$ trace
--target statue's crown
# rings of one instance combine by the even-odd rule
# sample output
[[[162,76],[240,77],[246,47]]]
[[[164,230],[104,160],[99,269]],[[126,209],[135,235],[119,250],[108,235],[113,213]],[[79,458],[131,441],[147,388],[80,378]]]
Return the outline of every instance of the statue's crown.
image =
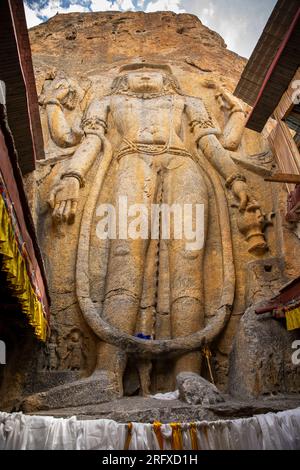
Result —
[[[170,66],[166,64],[145,63],[132,63],[121,67],[119,72],[121,73],[125,72],[138,71],[161,71],[168,74],[172,75],[172,70]]]

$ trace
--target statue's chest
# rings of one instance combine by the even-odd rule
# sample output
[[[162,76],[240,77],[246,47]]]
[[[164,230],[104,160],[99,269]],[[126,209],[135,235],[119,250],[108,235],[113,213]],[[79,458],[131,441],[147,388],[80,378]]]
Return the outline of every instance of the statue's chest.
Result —
[[[171,97],[162,97],[151,99],[144,99],[132,97],[125,97],[115,100],[114,107],[114,113],[117,119],[125,119],[129,117],[133,119],[153,120],[163,117],[170,117],[172,113],[179,114],[183,112],[183,104],[174,99]]]

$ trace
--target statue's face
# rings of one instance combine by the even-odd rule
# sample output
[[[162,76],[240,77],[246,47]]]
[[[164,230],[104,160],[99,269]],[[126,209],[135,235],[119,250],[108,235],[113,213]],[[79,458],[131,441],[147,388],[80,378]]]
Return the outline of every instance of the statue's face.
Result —
[[[156,93],[161,91],[163,87],[163,75],[158,72],[150,72],[141,71],[139,72],[133,72],[128,75],[128,83],[130,90],[139,93]]]

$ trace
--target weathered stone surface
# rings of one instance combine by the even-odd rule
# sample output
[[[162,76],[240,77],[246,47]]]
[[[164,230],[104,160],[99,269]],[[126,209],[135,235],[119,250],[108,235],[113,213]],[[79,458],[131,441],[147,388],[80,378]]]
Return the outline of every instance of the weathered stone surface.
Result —
[[[255,314],[255,305],[247,310],[241,320],[232,351],[231,356],[229,376],[229,390],[232,395],[243,398],[249,397],[256,397],[264,395],[272,395],[293,393],[300,394],[300,367],[292,363],[292,355],[294,351],[292,347],[293,342],[299,338],[299,331],[290,332],[286,331],[284,322],[269,318],[269,314],[258,316]],[[257,306],[263,306],[263,304],[258,304]]]
[[[80,373],[77,371],[73,371],[65,370],[67,371],[49,370],[40,370],[34,374],[30,381],[28,385],[27,393],[34,393],[41,392],[50,388],[60,386],[72,382],[77,382],[80,378]]]
[[[276,254],[281,228],[278,220],[275,231],[269,224],[274,206],[272,191],[262,180],[274,163],[264,137],[244,129],[243,106],[230,94],[246,61],[226,49],[224,41],[192,15],[128,13],[82,14],[59,15],[30,32],[48,161],[37,172],[39,180],[38,225],[50,275],[53,301],[54,327],[58,333],[52,342],[48,363],[52,356],[52,372],[76,365],[85,376],[96,368],[112,368],[118,372],[117,389],[121,392],[126,356],[116,350],[134,353],[134,361],[143,350],[148,352],[149,361],[137,360],[136,365],[126,372],[125,394],[169,391],[179,370],[199,371],[200,353],[191,352],[179,358],[176,365],[167,355],[169,337],[183,353],[195,344],[194,340],[180,339],[201,327],[206,338],[220,337],[220,341],[212,355],[212,366],[217,384],[225,391],[228,384],[228,358],[240,318],[258,285],[265,285],[264,295],[268,297],[285,278],[285,273],[264,270],[265,260]],[[185,149],[194,154],[195,137],[188,132],[187,124],[192,118],[188,101],[191,96],[206,107],[213,127],[221,129],[221,134],[209,151],[200,143],[198,150],[203,180],[193,184],[183,168],[179,169],[180,183],[175,182],[176,169],[168,170],[179,198],[182,182],[190,184],[189,198],[195,186],[208,192],[204,202],[207,206],[209,220],[204,254],[198,264],[204,274],[205,305],[187,294],[190,286],[198,286],[196,274],[187,283],[187,271],[178,284],[187,287],[176,307],[171,305],[170,288],[174,276],[185,272],[186,261],[182,258],[174,271],[173,261],[176,257],[176,250],[169,254],[167,245],[151,243],[144,259],[140,257],[138,243],[130,245],[99,241],[96,235],[97,219],[93,214],[98,203],[114,203],[119,193],[137,201],[142,193],[152,198],[157,176],[152,168],[148,175],[147,165],[134,158],[124,166],[124,159],[114,166],[114,157],[123,138],[144,144],[148,141],[143,132],[155,124],[160,114],[160,141],[166,142],[170,123],[181,122],[180,138]],[[154,64],[178,81],[179,95],[171,91],[177,107],[184,99],[186,112],[169,118],[167,102],[172,87],[160,89],[157,81],[152,91],[139,93],[133,80],[125,86],[125,70],[134,72],[135,63]],[[45,202],[61,176],[68,171],[70,176],[64,180],[63,195],[78,202],[74,225],[53,224]],[[245,214],[237,211],[238,197],[218,184],[203,157],[203,152],[217,161],[217,170],[227,181],[228,189],[234,183],[233,174],[238,172],[240,180],[246,178],[249,193],[260,205],[250,204]],[[102,122],[107,140],[112,147],[112,162],[104,152],[101,165],[98,160],[87,173],[87,168],[100,151],[98,142]],[[131,332],[153,335],[161,343],[139,345],[125,336]],[[143,295],[138,294],[140,279],[134,275],[132,262],[145,264]],[[259,258],[262,274],[258,282],[256,270],[252,277],[244,267],[255,258]],[[231,320],[226,306],[223,317],[216,313],[220,305],[231,305],[235,288],[235,296]],[[96,335],[115,346],[99,344],[82,319],[81,312]],[[79,331],[80,341],[67,343],[66,339],[72,337],[72,327]],[[101,194],[92,201],[91,193],[95,193],[100,180],[104,182]],[[144,107],[140,129],[137,118],[139,107],[138,99]],[[150,363],[156,347],[165,356],[157,355],[155,367]],[[61,222],[59,205],[54,212],[54,221]],[[135,108],[132,116],[126,109],[128,101]],[[119,333],[109,331],[110,322],[119,329]],[[69,222],[74,221],[74,213],[64,215]],[[139,303],[141,312],[135,323],[134,317]],[[85,178],[86,187],[79,189],[79,180]],[[100,325],[99,316],[108,320],[107,325]],[[226,150],[230,150],[233,164],[228,161]],[[263,233],[269,225],[267,240]],[[165,177],[164,192],[169,190]],[[101,167],[106,165],[105,179]],[[208,125],[202,119],[200,128]],[[229,320],[223,335],[219,334]],[[113,252],[123,254],[110,257]],[[74,362],[65,359],[67,354]],[[83,213],[82,228],[79,223]],[[234,257],[235,277],[232,264]],[[126,299],[125,291],[131,292]],[[136,253],[132,258],[127,253]]]
[[[51,388],[47,391],[34,394],[24,399],[20,405],[21,410],[28,413],[33,411],[54,409],[62,406],[67,407],[75,407],[106,402],[119,398],[115,386],[110,379],[105,373],[99,373],[86,379],[83,379],[59,386]]]
[[[242,400],[238,401],[237,399],[226,397],[224,402],[208,406],[207,410],[214,413],[216,417],[218,416],[224,419],[228,418],[232,419],[232,417],[239,418],[251,417],[258,414],[276,413],[285,410],[298,408],[300,404],[300,397],[296,395],[280,395],[267,397],[258,400],[252,399]]]
[[[259,329],[252,327],[245,333],[243,325],[230,365],[229,358],[234,339],[245,310],[256,302],[270,298],[285,281],[300,274],[300,258],[293,255],[299,248],[299,241],[284,223],[286,188],[266,183],[263,178],[276,166],[265,137],[244,128],[246,106],[231,96],[246,61],[228,50],[221,37],[207,28],[194,16],[169,13],[106,13],[57,15],[49,21],[31,30],[30,34],[47,159],[38,163],[35,178],[29,178],[27,184],[49,280],[52,303],[51,339],[36,361],[38,376],[35,389],[34,366],[30,375],[20,368],[18,386],[11,396],[10,405],[25,393],[46,390],[31,399],[31,409],[54,409],[72,406],[77,415],[88,404],[119,396],[125,384],[125,394],[166,392],[174,389],[177,372],[188,370],[208,376],[208,365],[200,352],[203,339],[212,342],[210,364],[217,388],[227,393],[229,369],[231,384],[246,381],[244,390],[253,391],[253,372],[245,366],[251,336],[253,350],[250,355],[255,370],[255,353],[265,347]],[[113,244],[97,236],[98,216],[95,209],[101,204],[112,204],[121,189],[128,198],[150,200],[154,194],[160,199],[170,190],[170,203],[180,196],[184,201],[194,193],[207,207],[205,247],[197,262],[197,270],[186,270],[189,254],[176,248],[169,253],[168,243],[154,241],[142,255],[138,243],[129,246]],[[150,133],[154,144],[166,144],[171,133],[181,151],[167,162],[165,157],[155,156],[150,166],[141,154],[126,156],[127,164],[117,158],[123,137],[148,146]],[[163,86],[155,90],[138,93],[134,81],[127,87],[124,77],[136,63],[158,65],[173,81],[170,85],[165,75]],[[125,419],[136,416],[150,421],[155,401],[143,412],[143,398],[134,396],[131,402],[135,412],[127,414],[118,401],[119,413],[111,414],[110,405],[98,405],[100,414]],[[101,389],[106,382],[81,380],[75,378],[90,376],[96,368],[117,372],[111,398]],[[205,417],[200,405],[188,414],[181,413],[179,403],[173,410],[171,405],[152,415],[162,420]],[[261,370],[268,368],[278,331],[271,327]],[[245,211],[239,212],[238,189],[245,188],[243,178],[252,201]],[[207,130],[208,124],[218,132],[198,144],[196,134]],[[141,333],[155,337],[159,342],[139,341],[125,334]],[[181,292],[177,302],[171,302],[173,276]],[[141,276],[133,275],[133,263],[143,268],[143,286],[140,290]],[[47,200],[59,183],[51,203],[59,202],[52,213]],[[288,381],[285,392],[298,389]],[[103,150],[112,147],[112,161]],[[56,388],[67,378],[75,382]],[[124,377],[127,352],[131,359]],[[163,173],[164,183],[153,189]],[[181,351],[181,357],[168,354],[173,350]],[[197,109],[196,116],[192,113],[191,98]],[[24,376],[29,383],[21,393]],[[198,338],[185,336],[198,330]],[[265,386],[258,386],[258,394],[264,393]],[[182,153],[183,149],[192,155],[192,159]],[[61,181],[61,175],[74,171]],[[130,293],[127,299],[123,294],[126,288]],[[284,367],[291,367],[287,356]],[[202,119],[206,109],[209,119]],[[118,329],[112,333],[111,323]],[[232,413],[239,413],[233,405]],[[160,168],[159,176],[154,167]]]
[[[191,405],[198,405],[200,404],[205,406],[214,404],[225,401],[217,387],[203,378],[196,374],[183,372],[178,375],[176,379],[179,392],[179,396],[181,400]]]
[[[102,68],[107,68],[108,64],[119,64],[133,58],[145,59],[158,62],[162,59],[176,63],[185,62],[186,69],[192,71],[212,71],[220,74],[233,83],[237,80],[247,61],[228,49],[220,35],[203,25],[196,16],[188,14],[177,14],[170,12],[145,13],[141,12],[133,13],[108,12],[106,13],[90,13],[86,14],[74,13],[55,16],[48,21],[30,30],[30,38],[34,63],[38,66],[53,65],[57,67],[78,72],[97,71]]]
[[[150,423],[156,421],[164,423],[177,422],[191,422],[204,420],[211,421],[222,419],[231,419],[252,417],[257,414],[264,414],[270,412],[274,413],[288,409],[294,409],[300,406],[300,398],[296,398],[291,396],[278,396],[277,398],[261,400],[254,400],[240,401],[231,399],[227,396],[225,402],[220,403],[213,405],[189,405],[178,400],[167,401],[141,397],[127,397],[107,403],[97,404],[70,408],[36,411],[32,414],[39,415],[48,415],[67,418],[76,415],[78,419],[111,419],[116,421],[125,423],[132,422],[139,422]]]
[[[275,257],[255,260],[248,264],[246,283],[246,306],[247,308],[265,300],[276,296],[280,288],[287,282],[287,278],[285,272],[284,258],[283,257]]]

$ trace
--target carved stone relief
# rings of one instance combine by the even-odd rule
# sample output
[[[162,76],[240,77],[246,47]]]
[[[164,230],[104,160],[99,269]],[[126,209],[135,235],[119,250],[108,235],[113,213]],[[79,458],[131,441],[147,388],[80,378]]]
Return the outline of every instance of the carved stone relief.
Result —
[[[73,150],[69,157],[57,165],[47,192],[54,225],[63,233],[66,243],[70,228],[80,223],[75,279],[77,299],[84,319],[96,336],[96,366],[91,378],[96,380],[101,374],[118,395],[122,397],[124,374],[129,355],[133,355],[140,380],[140,393],[147,396],[160,382],[157,365],[163,354],[166,362],[170,352],[170,376],[166,381],[171,389],[179,372],[201,373],[202,356],[201,348],[212,343],[223,331],[229,321],[235,293],[235,276],[232,247],[233,243],[230,214],[234,213],[238,230],[245,238],[248,252],[255,256],[264,256],[269,247],[263,231],[272,220],[265,216],[257,193],[249,186],[243,168],[259,173],[262,169],[253,159],[247,167],[247,160],[240,158],[238,152],[243,138],[246,115],[244,107],[223,85],[213,80],[203,81],[203,88],[211,97],[212,108],[208,109],[207,100],[184,93],[170,66],[163,64],[137,63],[123,66],[117,74],[106,94],[98,96],[92,83],[89,93],[89,102],[81,108],[80,86],[58,72],[43,88],[40,103],[46,110],[49,135],[57,147]],[[120,209],[120,201],[125,195],[128,204],[141,203],[146,205],[184,203],[204,204],[204,243],[197,251],[184,248],[188,240],[164,240],[161,235],[161,219],[158,219],[158,239],[97,239],[97,206],[105,201]],[[59,340],[59,347],[53,342],[49,343],[49,368],[80,370],[86,367],[87,354],[83,334],[74,327]],[[221,254],[217,276],[219,293],[214,298],[215,308],[208,314],[211,307],[204,295],[207,270],[212,263],[214,242]],[[73,110],[77,118],[71,123]],[[82,211],[81,222],[76,215]]]
[[[84,134],[82,127],[82,117],[85,111],[86,101],[90,85],[90,81],[86,79],[81,79],[79,84],[77,80],[66,76],[63,72],[54,69],[48,72],[45,79],[39,99],[39,103],[42,108],[42,121],[45,123],[43,127],[45,144],[46,146],[45,151],[47,159],[56,158],[61,155],[72,155],[82,139]]]

